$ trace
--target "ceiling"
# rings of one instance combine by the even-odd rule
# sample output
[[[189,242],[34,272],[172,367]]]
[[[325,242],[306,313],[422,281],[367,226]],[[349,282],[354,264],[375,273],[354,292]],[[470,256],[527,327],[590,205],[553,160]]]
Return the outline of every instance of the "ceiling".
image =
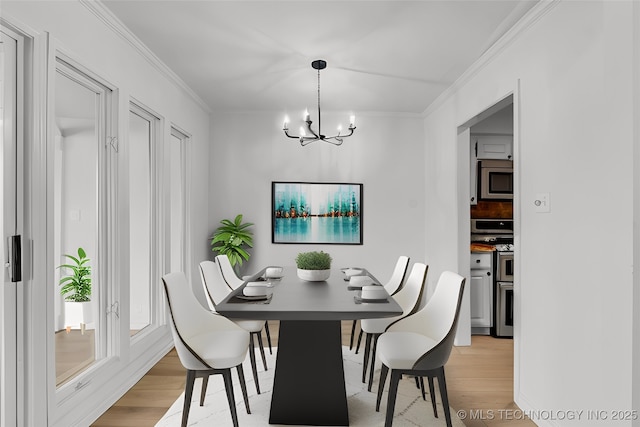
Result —
[[[321,72],[321,103],[323,111],[421,113],[535,4],[536,0],[406,1],[233,1],[204,0],[196,1],[102,0],[103,4],[192,89],[213,110],[250,111],[273,110],[292,113],[308,108],[311,113],[317,108],[317,71],[310,67],[314,59],[326,59],[328,67]]]

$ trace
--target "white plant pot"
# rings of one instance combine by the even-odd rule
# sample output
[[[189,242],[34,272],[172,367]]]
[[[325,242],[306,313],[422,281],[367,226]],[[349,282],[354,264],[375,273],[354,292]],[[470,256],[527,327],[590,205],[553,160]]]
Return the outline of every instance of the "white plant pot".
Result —
[[[65,301],[65,326],[68,332],[71,328],[80,329],[84,334],[85,326],[92,321],[92,301],[84,302],[75,302]]]
[[[330,269],[324,270],[306,270],[297,268],[297,274],[300,279],[307,281],[324,281],[329,278],[331,270]]]

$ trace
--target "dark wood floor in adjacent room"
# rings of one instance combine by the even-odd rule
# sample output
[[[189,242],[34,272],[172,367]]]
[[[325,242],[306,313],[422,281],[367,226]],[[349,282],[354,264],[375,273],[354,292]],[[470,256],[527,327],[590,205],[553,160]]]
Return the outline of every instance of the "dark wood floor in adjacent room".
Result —
[[[463,411],[470,416],[463,421],[467,427],[491,427],[495,426],[524,427],[536,426],[531,420],[521,419],[521,414],[513,401],[513,339],[498,339],[486,336],[473,336],[471,347],[454,347],[448,363],[445,368],[450,402],[453,409]],[[185,380],[185,372],[174,349],[165,356],[131,389],[91,426],[100,427],[153,427],[184,390]],[[269,322],[273,345],[277,346],[278,322]],[[348,346],[351,322],[343,322],[343,343]]]

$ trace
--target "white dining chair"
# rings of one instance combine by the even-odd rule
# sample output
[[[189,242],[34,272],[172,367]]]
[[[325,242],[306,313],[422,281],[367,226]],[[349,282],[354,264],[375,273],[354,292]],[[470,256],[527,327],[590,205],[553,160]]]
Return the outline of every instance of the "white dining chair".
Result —
[[[188,419],[195,379],[202,378],[200,405],[203,406],[209,375],[222,374],[234,427],[238,427],[238,421],[230,369],[236,366],[243,395],[246,411],[250,413],[248,398],[242,363],[246,356],[249,345],[249,333],[224,317],[207,311],[197,300],[193,293],[186,277],[183,272],[174,272],[162,277],[170,315],[170,323],[175,347],[181,363],[187,371],[181,427],[186,427]]]
[[[233,290],[234,290],[241,286],[245,281],[244,279],[238,277],[227,255],[222,254],[216,256],[215,259],[218,263],[221,269],[223,277],[228,286]],[[272,345],[270,332],[269,328],[268,321],[264,321],[264,327],[265,331],[270,354],[272,354]],[[252,278],[256,275],[251,275],[253,276],[248,276],[248,278]]]
[[[391,276],[389,280],[383,285],[387,293],[392,296],[398,292],[402,288],[408,269],[410,258],[406,256],[400,256],[397,261]],[[350,344],[349,349],[352,350],[355,332],[358,321],[357,319],[353,321],[351,331]],[[363,333],[361,328],[358,337],[355,353],[357,354],[359,349]]]
[[[405,284],[393,297],[403,310],[403,315],[385,318],[361,319],[361,328],[365,334],[365,346],[363,360],[362,382],[365,382],[369,358],[371,358],[371,365],[369,375],[368,390],[371,391],[373,380],[376,356],[376,349],[378,337],[383,333],[390,324],[417,311],[421,302],[427,274],[428,266],[422,263],[415,263],[413,266]]]
[[[434,413],[437,418],[434,393],[433,378],[437,378],[447,427],[452,426],[445,378],[444,367],[450,355],[455,336],[464,289],[465,279],[456,273],[446,271],[441,274],[432,297],[421,310],[390,325],[378,339],[377,356],[382,364],[375,411],[379,411],[385,380],[390,368],[391,376],[385,420],[385,427],[391,427],[399,380],[404,375],[419,377],[424,398],[423,377],[428,376]]]
[[[231,290],[227,285],[223,278],[219,265],[213,261],[204,261],[199,264],[202,285],[209,308],[212,312],[216,312],[216,306],[230,294]],[[253,377],[258,395],[261,393],[258,377],[255,353],[255,343],[254,338],[257,339],[265,371],[268,370],[266,360],[261,333],[264,321],[258,320],[232,319],[233,322],[250,333],[249,353]]]

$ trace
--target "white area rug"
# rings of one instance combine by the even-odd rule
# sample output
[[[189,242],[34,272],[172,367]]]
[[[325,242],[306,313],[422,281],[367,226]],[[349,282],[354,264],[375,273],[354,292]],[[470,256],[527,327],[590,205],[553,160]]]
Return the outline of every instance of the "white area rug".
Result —
[[[376,394],[378,389],[379,367],[376,371],[372,392],[368,392],[365,384],[361,383],[362,361],[362,350],[357,355],[347,347],[343,347],[343,355],[348,402],[350,425],[356,427],[376,427],[384,425],[384,421],[390,374],[388,375],[381,405],[380,412],[375,411]],[[256,352],[261,393],[257,395],[248,357],[243,366],[248,390],[251,414],[247,414],[243,403],[241,390],[237,378],[237,371],[233,369],[234,390],[240,427],[262,427],[268,425],[276,352],[271,357],[266,348],[268,372],[263,370],[259,352]],[[400,383],[394,415],[393,427],[438,426],[446,426],[443,409],[440,400],[439,393],[436,389],[438,413],[439,418],[434,418],[429,394],[424,402],[413,378],[404,378]],[[221,375],[210,376],[204,407],[199,407],[200,380],[196,380],[188,422],[188,426],[232,426],[231,416]],[[181,422],[184,392],[173,404],[155,427],[179,427]],[[450,410],[454,427],[464,427],[463,422],[458,419],[454,410]]]

